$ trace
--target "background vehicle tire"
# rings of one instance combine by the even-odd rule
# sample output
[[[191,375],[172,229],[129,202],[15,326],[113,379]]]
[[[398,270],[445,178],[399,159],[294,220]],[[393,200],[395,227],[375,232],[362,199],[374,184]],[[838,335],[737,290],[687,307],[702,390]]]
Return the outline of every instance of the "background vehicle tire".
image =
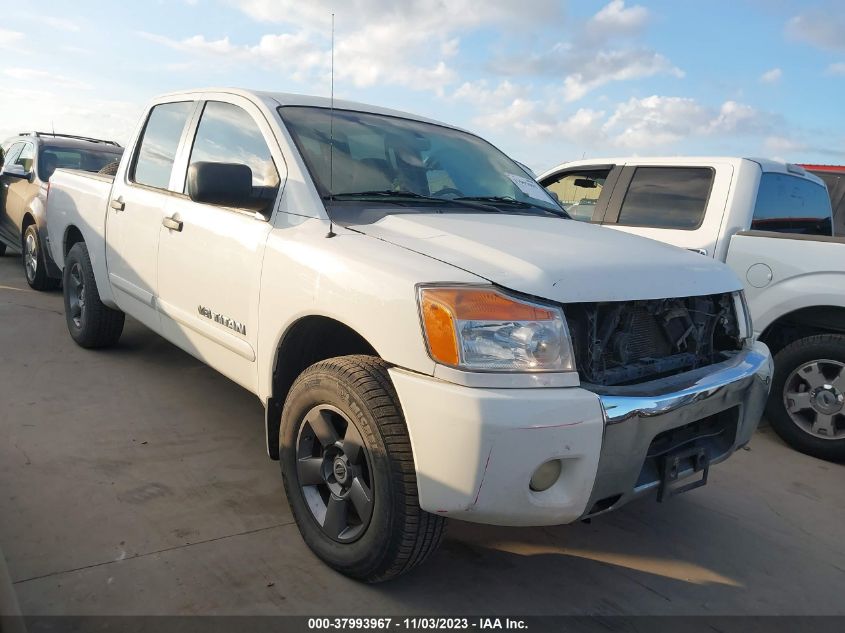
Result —
[[[6,252],[6,244],[2,243],[0,243],[0,257],[4,256]]]
[[[31,288],[41,291],[49,290],[58,288],[60,280],[48,276],[45,257],[36,224],[31,224],[25,229],[22,241],[22,259],[26,281]]]
[[[69,333],[76,343],[85,348],[100,348],[112,346],[119,340],[124,325],[125,317],[123,312],[111,309],[104,305],[100,299],[87,247],[83,242],[78,242],[70,250],[66,258],[63,277],[65,315]]]
[[[772,387],[766,411],[767,416],[773,428],[784,441],[799,451],[822,459],[834,461],[845,461],[845,335],[827,334],[803,338],[783,348],[775,357],[775,369]]]
[[[98,174],[105,175],[109,175],[113,176],[116,175],[118,169],[121,161],[114,161],[107,164],[101,168],[98,172]]]
[[[345,356],[327,360],[311,366],[296,379],[286,399],[280,428],[280,458],[285,490],[295,519],[305,542],[319,558],[342,574],[368,582],[380,582],[402,574],[422,562],[438,547],[444,533],[445,519],[424,511],[419,507],[416,474],[408,433],[399,402],[383,361],[369,356]]]

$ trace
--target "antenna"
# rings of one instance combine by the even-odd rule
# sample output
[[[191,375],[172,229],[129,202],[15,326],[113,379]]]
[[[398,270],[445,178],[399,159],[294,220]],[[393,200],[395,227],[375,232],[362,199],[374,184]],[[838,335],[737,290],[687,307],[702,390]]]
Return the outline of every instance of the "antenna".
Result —
[[[329,201],[334,202],[333,177],[333,149],[334,145],[333,134],[334,100],[334,46],[335,24],[335,14],[331,13],[331,68],[330,91],[330,166]],[[336,235],[333,230],[333,220],[329,212],[330,227],[326,237],[330,238]]]
[[[55,131],[54,121],[51,118],[51,122],[52,134],[54,137],[56,136]]]

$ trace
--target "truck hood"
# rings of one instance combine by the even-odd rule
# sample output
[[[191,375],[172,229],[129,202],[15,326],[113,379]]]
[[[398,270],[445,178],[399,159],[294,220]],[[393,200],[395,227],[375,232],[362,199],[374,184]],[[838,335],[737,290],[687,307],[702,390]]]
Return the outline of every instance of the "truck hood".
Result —
[[[640,300],[722,293],[741,289],[741,283],[728,267],[707,257],[652,240],[584,223],[552,217],[509,214],[397,214],[386,216],[372,224],[346,225],[370,236],[447,263],[509,289],[562,303],[579,302]]]

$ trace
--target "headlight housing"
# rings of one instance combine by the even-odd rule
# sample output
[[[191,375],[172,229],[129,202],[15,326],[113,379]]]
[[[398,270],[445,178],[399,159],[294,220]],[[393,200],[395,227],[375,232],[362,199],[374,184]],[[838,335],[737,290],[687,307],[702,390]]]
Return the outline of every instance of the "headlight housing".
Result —
[[[429,353],[438,363],[465,370],[497,372],[558,372],[575,370],[570,336],[562,310],[558,307],[520,299],[488,286],[420,286],[418,296],[422,324]]]
[[[752,320],[745,296],[744,290],[740,290],[733,293],[734,303],[737,319],[737,323],[739,330],[739,338],[748,342],[753,341],[754,333]]]

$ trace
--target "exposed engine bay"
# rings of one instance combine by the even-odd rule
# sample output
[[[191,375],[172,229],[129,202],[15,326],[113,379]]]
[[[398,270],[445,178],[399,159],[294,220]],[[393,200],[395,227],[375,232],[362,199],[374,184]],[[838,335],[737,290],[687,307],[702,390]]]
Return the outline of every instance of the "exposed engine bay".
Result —
[[[732,294],[725,294],[640,301],[566,304],[565,312],[573,343],[577,368],[582,382],[602,386],[628,385],[655,379],[724,361],[743,347]]]

